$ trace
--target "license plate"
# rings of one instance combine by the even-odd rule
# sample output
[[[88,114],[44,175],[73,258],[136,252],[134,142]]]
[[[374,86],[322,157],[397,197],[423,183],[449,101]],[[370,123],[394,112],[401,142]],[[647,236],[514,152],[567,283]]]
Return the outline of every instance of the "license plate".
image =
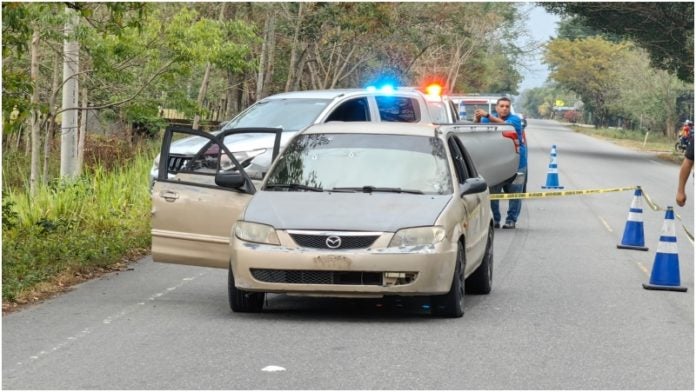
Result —
[[[351,261],[348,257],[341,255],[322,255],[314,257],[314,264],[319,267],[329,269],[346,269],[351,266]]]

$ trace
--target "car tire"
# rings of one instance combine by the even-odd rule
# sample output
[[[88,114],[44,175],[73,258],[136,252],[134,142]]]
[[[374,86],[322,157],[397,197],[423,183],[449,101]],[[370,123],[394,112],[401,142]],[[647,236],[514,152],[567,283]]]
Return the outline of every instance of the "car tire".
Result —
[[[231,266],[228,268],[228,294],[230,306],[233,312],[248,313],[257,313],[262,311],[265,298],[265,293],[251,292],[246,291],[236,288]]]
[[[493,265],[494,257],[493,253],[494,235],[494,231],[492,227],[489,227],[488,235],[485,252],[480,266],[466,279],[466,293],[471,294],[489,294],[492,288]]]
[[[464,276],[465,266],[465,256],[463,244],[459,243],[458,245],[456,263],[452,281],[450,289],[448,293],[431,297],[431,315],[452,318],[458,318],[463,316],[464,312],[465,280]]]

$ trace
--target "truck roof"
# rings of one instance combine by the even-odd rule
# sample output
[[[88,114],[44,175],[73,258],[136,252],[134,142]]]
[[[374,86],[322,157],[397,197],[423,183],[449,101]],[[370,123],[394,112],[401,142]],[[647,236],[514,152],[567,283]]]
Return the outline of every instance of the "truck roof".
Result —
[[[330,122],[326,123],[314,125],[301,132],[307,134],[330,133],[352,133],[375,134],[388,134],[433,137],[437,128],[435,125],[420,123],[386,122]]]

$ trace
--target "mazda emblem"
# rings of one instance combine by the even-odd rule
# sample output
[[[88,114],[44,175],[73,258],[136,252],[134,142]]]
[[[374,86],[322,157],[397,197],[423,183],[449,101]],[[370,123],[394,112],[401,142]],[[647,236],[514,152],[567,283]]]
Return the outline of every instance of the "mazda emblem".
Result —
[[[341,245],[342,241],[340,237],[333,235],[332,236],[328,236],[326,240],[326,245],[328,248],[335,249],[339,248]]]

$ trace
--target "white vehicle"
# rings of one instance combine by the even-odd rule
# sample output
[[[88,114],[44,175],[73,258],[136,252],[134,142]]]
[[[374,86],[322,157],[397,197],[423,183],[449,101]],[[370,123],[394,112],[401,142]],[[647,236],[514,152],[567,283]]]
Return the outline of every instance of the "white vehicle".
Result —
[[[347,122],[367,121],[372,122],[395,122],[437,124],[456,124],[471,147],[470,152],[480,172],[491,187],[514,180],[518,159],[516,133],[511,125],[460,124],[454,106],[448,98],[433,94],[425,94],[413,87],[393,88],[383,88],[301,91],[273,95],[255,103],[226,124],[223,130],[214,132],[214,137],[223,132],[224,144],[244,169],[247,175],[254,180],[262,180],[271,165],[274,156],[272,152],[276,136],[274,130],[280,130],[279,150],[281,151],[298,132],[312,125],[336,121]],[[176,171],[210,142],[207,138],[193,136],[174,140],[169,147],[168,169]],[[153,182],[158,178],[159,155],[155,160],[150,175]],[[265,131],[250,133],[229,133],[240,129]],[[216,152],[209,150],[208,155]]]
[[[252,105],[226,124],[223,130],[243,128],[278,128],[282,130],[281,150],[295,134],[311,125],[334,121],[350,122],[355,121],[423,123],[453,122],[452,113],[443,112],[444,109],[453,110],[438,103],[429,103],[424,94],[414,89],[388,88],[346,89],[303,91],[283,93],[267,97]],[[273,143],[274,135],[244,134],[226,136],[224,143],[242,165],[251,178],[262,179],[271,164],[271,150]],[[189,137],[175,142],[171,145],[170,154],[185,156],[191,156],[207,143],[207,139],[196,137]],[[157,179],[159,155],[155,160],[151,172],[151,180]],[[431,104],[436,113],[435,117],[431,113]]]

